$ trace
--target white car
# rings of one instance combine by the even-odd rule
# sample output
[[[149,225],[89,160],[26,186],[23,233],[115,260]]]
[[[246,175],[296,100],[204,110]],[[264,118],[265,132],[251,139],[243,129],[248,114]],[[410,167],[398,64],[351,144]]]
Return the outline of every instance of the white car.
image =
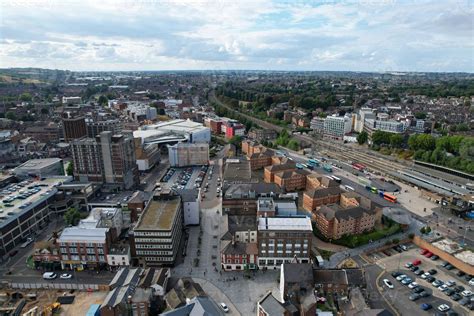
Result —
[[[440,286],[439,285],[438,289],[443,292],[447,290],[448,289],[448,285],[446,284],[444,284]]]
[[[420,278],[425,279],[429,276],[430,276],[430,273],[428,272],[426,272],[420,276],[422,277]]]
[[[400,281],[406,278],[408,276],[404,274],[401,275],[396,278],[396,280]]]
[[[386,284],[384,285],[391,289],[395,288],[394,287],[394,285],[387,279],[383,279],[383,283]]]
[[[470,297],[474,294],[469,290],[466,290],[461,293],[462,295],[462,296],[466,297]]]
[[[229,309],[226,304],[222,302],[222,303],[219,304],[220,308],[226,313],[230,312],[229,311]]]
[[[415,289],[414,288],[418,287],[418,283],[414,282],[411,283],[407,286],[411,289]]]
[[[72,277],[72,275],[67,273],[64,273],[60,275],[60,279],[71,279]]]
[[[452,287],[452,286],[456,285],[456,282],[453,280],[448,280],[446,283],[446,284],[448,287]]]
[[[450,308],[447,304],[442,304],[438,306],[438,310],[442,312],[448,311]]]
[[[474,286],[474,278],[469,281],[469,285]]]
[[[43,275],[43,279],[50,280],[52,280],[56,278],[57,276],[57,274],[53,272],[45,272]]]

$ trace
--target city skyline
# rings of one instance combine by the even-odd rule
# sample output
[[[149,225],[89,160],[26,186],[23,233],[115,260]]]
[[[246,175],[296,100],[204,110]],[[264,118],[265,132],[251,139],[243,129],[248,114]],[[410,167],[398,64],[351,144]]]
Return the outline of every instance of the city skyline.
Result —
[[[297,1],[243,1],[236,4],[226,0],[206,1],[127,1],[96,3],[89,1],[75,1],[59,2],[53,1],[11,1],[2,4],[0,67],[35,67],[65,69],[77,71],[202,70],[262,70],[404,72],[473,72],[473,1],[445,1],[441,3],[434,1]]]

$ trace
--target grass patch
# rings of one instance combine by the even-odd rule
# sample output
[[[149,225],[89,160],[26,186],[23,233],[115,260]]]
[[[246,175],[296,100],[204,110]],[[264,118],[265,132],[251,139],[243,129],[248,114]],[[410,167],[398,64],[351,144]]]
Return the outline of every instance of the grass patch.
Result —
[[[35,268],[34,259],[33,261],[33,256],[30,255],[27,259],[26,262],[27,267],[31,269],[34,269]]]
[[[320,254],[323,259],[328,260],[329,260],[329,259],[334,252],[322,249],[316,248]]]

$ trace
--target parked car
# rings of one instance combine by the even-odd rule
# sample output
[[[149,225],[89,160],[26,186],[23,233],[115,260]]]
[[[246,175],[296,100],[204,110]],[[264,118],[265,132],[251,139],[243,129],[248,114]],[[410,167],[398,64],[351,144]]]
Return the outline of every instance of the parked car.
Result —
[[[384,279],[383,282],[385,285],[386,286],[391,289],[395,288],[394,287],[394,286],[388,279]]]
[[[415,301],[421,298],[421,297],[420,295],[415,293],[416,294],[412,294],[409,296],[409,300],[414,301]]]
[[[449,289],[449,288],[443,292],[448,296],[451,296],[455,294],[455,291],[453,289]]]
[[[426,272],[422,274],[421,277],[422,279],[426,279],[428,277],[432,275],[428,272]]]
[[[401,275],[402,275],[402,273],[397,271],[395,271],[391,273],[392,277],[396,278]]]
[[[401,281],[407,277],[407,275],[403,274],[399,275],[397,278],[396,276],[396,280]]]
[[[400,245],[400,248],[405,251],[409,250],[407,249],[409,248],[405,245]]]
[[[424,291],[424,288],[420,286],[417,287],[412,290],[413,294],[414,293],[420,294],[419,293]]]
[[[414,282],[411,283],[407,286],[411,289],[413,289],[419,286],[418,283]]]
[[[433,269],[432,269],[427,272],[431,275],[433,275],[437,274],[437,270]]]
[[[444,291],[448,290],[448,286],[445,284],[443,284],[439,286],[438,289],[443,292],[446,292]]]
[[[432,286],[437,287],[437,288],[443,285],[444,283],[443,281],[439,280],[434,280],[436,281],[432,282]]]
[[[414,281],[409,277],[406,278],[401,281],[401,283],[404,285],[408,285]]]
[[[72,277],[72,275],[67,273],[64,273],[60,275],[60,279],[71,279]]]
[[[420,305],[420,308],[425,311],[430,310],[432,307],[432,305],[427,303],[424,303]]]
[[[461,295],[465,297],[470,297],[474,294],[469,290],[466,290],[461,293]]]
[[[464,291],[466,289],[461,285],[459,285],[455,287],[454,290],[458,293],[460,293]]]
[[[462,299],[463,298],[460,294],[456,293],[454,293],[451,297],[452,300],[454,301],[458,301]]]
[[[424,255],[429,252],[427,249],[421,249],[420,252],[421,255]]]
[[[426,279],[426,281],[431,283],[435,281],[436,279],[436,278],[430,275],[430,277],[429,275]]]
[[[421,269],[418,270],[413,273],[418,276],[420,276],[425,273],[425,271]]]
[[[446,304],[442,304],[438,306],[438,310],[442,312],[445,312],[449,310],[451,308]]]
[[[411,262],[407,262],[404,266],[407,268],[411,268],[413,265]]]
[[[437,255],[433,255],[433,257],[432,255],[430,259],[434,261],[438,260],[439,258],[439,256]]]
[[[413,261],[412,264],[416,266],[420,265],[422,263],[421,260],[417,259]]]
[[[450,264],[449,264],[445,266],[445,269],[450,270],[454,269],[454,266]]]
[[[427,291],[423,291],[418,294],[423,298],[430,296],[430,295]]]
[[[466,274],[462,271],[460,270],[455,274],[460,277],[461,277],[465,275]]]
[[[222,302],[222,303],[219,304],[220,308],[226,313],[230,312],[229,311],[229,309],[226,304]]]
[[[420,269],[418,266],[413,266],[409,269],[413,272],[414,272]]]
[[[43,279],[50,280],[55,279],[57,276],[57,274],[53,272],[47,272],[43,273]]]
[[[463,297],[461,298],[463,299],[459,300],[459,304],[463,306],[466,306],[469,302],[470,304],[471,299],[467,297]]]
[[[448,287],[452,287],[452,286],[456,285],[456,282],[453,280],[448,280],[446,283],[446,284]]]

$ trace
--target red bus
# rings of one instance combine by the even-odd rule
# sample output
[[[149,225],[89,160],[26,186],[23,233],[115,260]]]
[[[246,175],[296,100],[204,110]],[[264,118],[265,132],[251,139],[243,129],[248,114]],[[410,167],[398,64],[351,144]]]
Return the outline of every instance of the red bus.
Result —
[[[384,199],[390,202],[395,203],[397,202],[397,198],[394,196],[390,194],[386,193],[384,193]]]
[[[363,164],[357,163],[353,163],[352,165],[354,169],[359,170],[357,171],[362,171],[366,168]]]

